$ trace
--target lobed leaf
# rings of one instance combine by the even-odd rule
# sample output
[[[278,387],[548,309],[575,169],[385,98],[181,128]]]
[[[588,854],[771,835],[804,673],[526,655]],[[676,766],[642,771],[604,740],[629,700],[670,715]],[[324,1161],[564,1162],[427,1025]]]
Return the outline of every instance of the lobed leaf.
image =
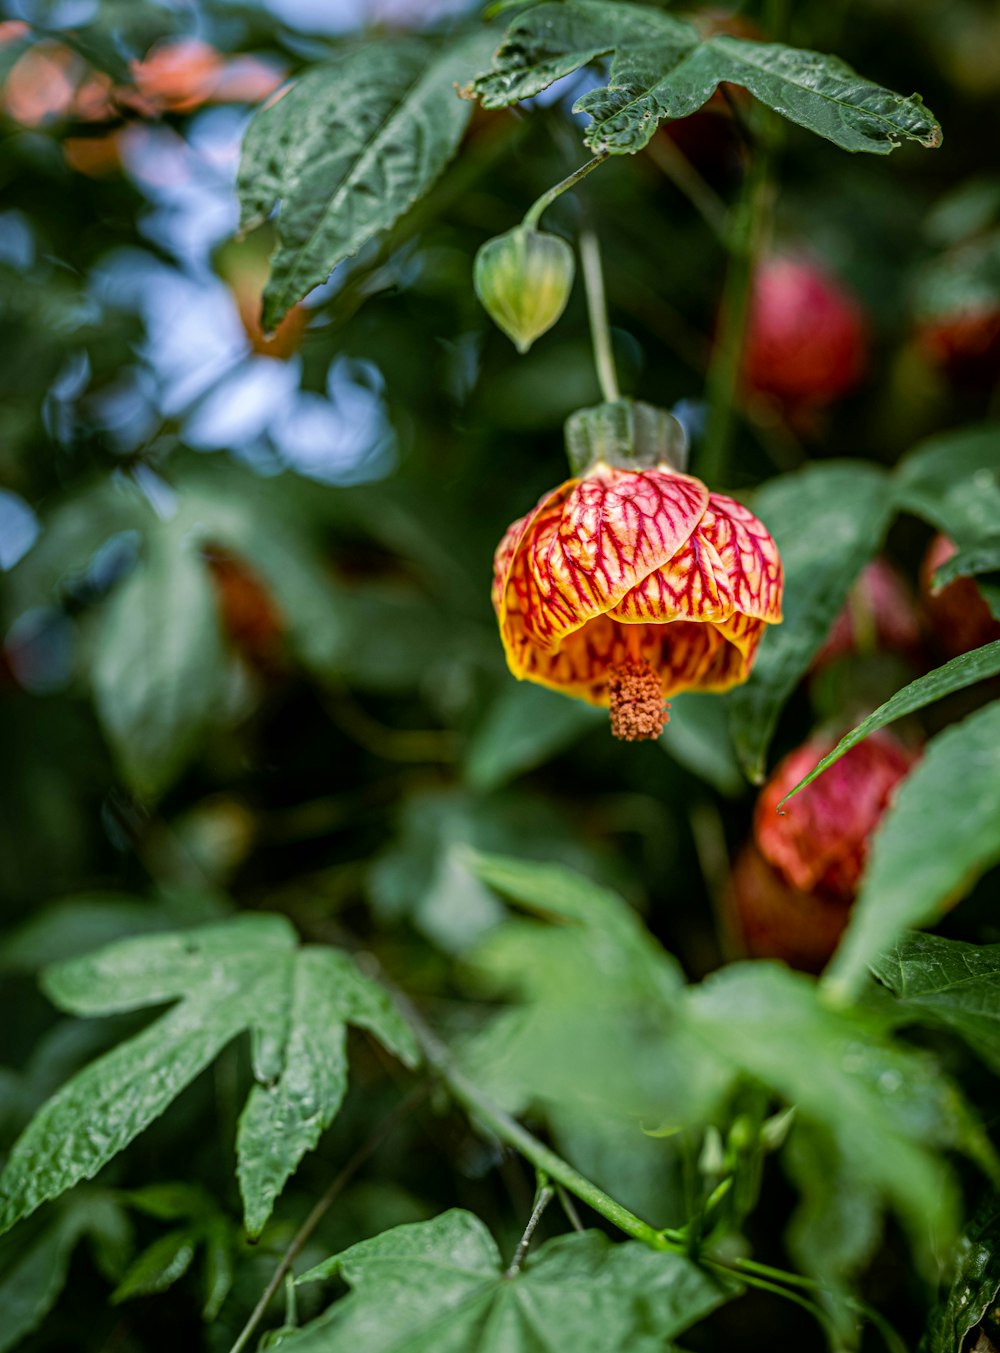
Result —
[[[160,1020],[78,1072],[42,1106],[13,1147],[0,1182],[0,1231],[8,1228],[42,1203],[94,1174],[151,1123],[236,1035],[251,1032],[254,1073],[261,1085],[253,1088],[240,1123],[237,1143],[238,1167],[248,1231],[259,1234],[284,1183],[336,1113],[344,1091],[344,1027],[348,1022],[366,1028],[411,1065],[418,1059],[413,1037],[386,995],[338,952],[296,947],[294,931],[283,917],[244,914],[221,926],[122,941],[87,957],[56,965],[44,973],[44,988],[58,1005],[75,1013],[93,1015],[178,1001]]]
[[[941,129],[917,95],[904,97],[861,77],[837,57],[719,34],[701,40],[694,26],[644,7],[601,0],[565,0],[536,6],[513,20],[491,70],[477,79],[474,88],[486,107],[501,107],[536,94],[558,80],[601,57],[612,56],[608,85],[581,96],[573,110],[592,116],[584,141],[597,154],[636,153],[647,144],[661,121],[687,117],[707,103],[722,82],[743,86],[770,109],[847,150],[886,154],[907,139],[932,148],[941,142]]]
[[[814,780],[849,750],[872,733],[953,693],[979,681],[1000,674],[1000,639],[962,654],[903,687],[842,738],[834,748],[782,799],[782,805]]]
[[[964,895],[980,875],[1000,861],[1000,705],[997,701],[930,740],[924,757],[900,784],[893,803],[872,838],[868,863],[848,927],[824,979],[829,992],[839,999],[850,998],[864,982],[869,965],[908,928],[931,923]]]
[[[350,959],[331,949],[304,948],[289,976],[289,1022],[284,1035],[281,1068],[277,1077],[254,1085],[239,1120],[237,1136],[238,1175],[247,1231],[252,1237],[260,1234],[282,1189],[305,1153],[314,1148],[340,1108],[347,1086],[346,1023],[364,1024],[411,1067],[418,1061],[418,1052],[409,1030],[387,996],[360,976]]]
[[[753,507],[775,538],[785,569],[784,622],[766,633],[749,680],[727,696],[734,747],[747,776],[757,784],[764,779],[766,753],[782,708],[818,651],[864,564],[877,552],[891,515],[890,478],[878,467],[862,462],[830,461],[770,481],[754,496]]]
[[[370,1353],[501,1353],[619,1353],[660,1353],[665,1343],[739,1292],[739,1287],[713,1278],[682,1256],[655,1252],[636,1241],[613,1245],[604,1234],[592,1230],[559,1237],[541,1246],[516,1274],[504,1274],[496,1245],[483,1224],[467,1211],[451,1210],[430,1221],[395,1227],[319,1265],[298,1281],[305,1282],[338,1275],[352,1291],[311,1324],[283,1338],[281,1347],[292,1353],[332,1353],[363,1348]]]
[[[279,204],[277,227],[279,241],[264,299],[263,326],[271,330],[296,301],[327,278],[340,261],[356,253],[370,238],[391,226],[434,183],[456,149],[469,119],[471,107],[457,97],[456,86],[478,69],[493,44],[488,35],[478,33],[439,52],[416,37],[344,46],[331,60],[308,71],[280,97],[256,113],[244,140],[238,183],[244,228],[259,223]]]

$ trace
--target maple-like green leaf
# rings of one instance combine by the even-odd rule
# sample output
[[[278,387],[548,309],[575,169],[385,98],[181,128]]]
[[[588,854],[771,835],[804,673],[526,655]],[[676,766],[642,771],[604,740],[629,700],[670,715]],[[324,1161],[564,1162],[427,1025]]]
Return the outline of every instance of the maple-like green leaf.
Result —
[[[733,744],[747,775],[758,784],[764,779],[766,753],[782,708],[815,656],[863,566],[877,551],[889,522],[891,507],[890,479],[879,467],[863,462],[829,461],[768,481],[754,497],[752,505],[777,542],[785,570],[784,621],[765,634],[749,680],[728,696]]]
[[[338,1275],[353,1290],[310,1325],[282,1339],[281,1348],[291,1353],[445,1353],[623,1353],[661,1353],[669,1341],[740,1291],[739,1286],[713,1277],[682,1256],[654,1251],[636,1241],[613,1245],[603,1233],[590,1231],[562,1236],[539,1247],[516,1274],[505,1273],[495,1242],[483,1223],[466,1211],[452,1210],[426,1222],[399,1226],[354,1246],[305,1274],[300,1283]]]
[[[356,253],[369,239],[389,227],[432,186],[455,151],[470,117],[471,105],[458,97],[457,88],[482,67],[495,40],[478,32],[442,50],[414,37],[344,45],[330,60],[305,72],[282,96],[258,111],[245,136],[238,182],[244,228],[265,220],[278,202],[278,244],[264,298],[263,323],[272,329],[294,303],[327,278],[338,263]]]
[[[662,120],[688,117],[704,105],[723,82],[743,86],[769,108],[847,150],[887,153],[907,139],[932,148],[940,143],[942,130],[917,95],[904,97],[861,77],[836,56],[717,34],[703,40],[693,26],[650,8],[604,0],[566,0],[538,5],[514,19],[490,69],[473,86],[486,107],[501,107],[536,94],[557,80],[602,57],[612,56],[608,85],[581,96],[574,109],[592,116],[585,143],[597,154],[633,153],[644,148]]]
[[[1000,861],[1000,702],[995,702],[931,739],[922,758],[900,784],[871,841],[869,857],[850,922],[824,980],[829,992],[840,1000],[852,996],[865,981],[869,965],[908,928],[930,924],[969,890],[978,877]]]
[[[1000,1168],[985,1133],[960,1094],[929,1056],[887,1040],[874,1020],[826,1005],[814,980],[768,962],[733,964],[691,990],[686,1018],[692,1031],[714,1054],[767,1085],[796,1107],[797,1117],[825,1126],[854,1179],[891,1204],[904,1220],[917,1253],[925,1257],[954,1238],[958,1222],[956,1185],[939,1149],[950,1146],[968,1153],[995,1179]]]
[[[236,1035],[250,1031],[255,1084],[241,1118],[237,1145],[239,1174],[248,1231],[259,1233],[284,1182],[333,1119],[347,1084],[343,1050],[346,1023],[366,1028],[410,1064],[418,1058],[413,1036],[384,991],[361,975],[345,954],[322,948],[298,948],[293,928],[282,917],[256,914],[192,931],[127,940],[45,970],[43,985],[56,1005],[78,1015],[98,1015],[176,1001],[159,1020],[80,1071],[43,1105],[13,1147],[0,1182],[0,1231],[98,1170],[148,1126]],[[263,1150],[262,1132],[282,1124]]]

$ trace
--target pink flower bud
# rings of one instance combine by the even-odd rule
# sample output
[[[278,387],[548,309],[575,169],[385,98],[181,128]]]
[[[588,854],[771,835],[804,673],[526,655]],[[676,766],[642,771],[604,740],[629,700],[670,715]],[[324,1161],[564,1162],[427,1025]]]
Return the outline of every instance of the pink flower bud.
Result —
[[[865,567],[852,588],[847,602],[835,620],[822,647],[814,659],[813,668],[817,669],[841,657],[858,652],[889,650],[912,656],[919,654],[921,638],[919,618],[914,598],[907,582],[888,560],[880,557],[873,560]]]
[[[789,410],[814,409],[827,405],[853,388],[862,376],[866,362],[866,320],[859,305],[832,276],[807,259],[777,256],[760,263],[754,281],[743,356],[743,383],[749,390],[770,396]]]
[[[778,812],[778,804],[835,744],[835,738],[815,737],[781,761],[761,793],[755,810],[753,832],[757,848],[785,882],[795,888],[844,905],[852,902],[867,859],[868,843],[890,801],[893,790],[914,763],[916,756],[884,730],[860,742]]]

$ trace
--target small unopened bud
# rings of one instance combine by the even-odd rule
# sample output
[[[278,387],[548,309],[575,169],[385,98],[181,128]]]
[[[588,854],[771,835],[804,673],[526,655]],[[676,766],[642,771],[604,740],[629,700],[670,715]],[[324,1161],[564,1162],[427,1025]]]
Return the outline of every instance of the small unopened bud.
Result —
[[[571,291],[575,268],[574,252],[564,239],[522,225],[487,242],[477,253],[474,268],[474,283],[477,296],[493,320],[512,340],[520,353],[525,353],[534,341],[554,325],[563,313]]]

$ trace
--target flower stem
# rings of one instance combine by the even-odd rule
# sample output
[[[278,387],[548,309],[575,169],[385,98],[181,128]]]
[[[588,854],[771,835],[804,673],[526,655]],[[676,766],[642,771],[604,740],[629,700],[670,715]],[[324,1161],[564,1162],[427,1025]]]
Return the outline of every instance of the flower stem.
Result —
[[[510,1278],[516,1276],[523,1264],[535,1231],[548,1204],[555,1196],[555,1189],[547,1183],[540,1183],[536,1193],[533,1209],[523,1234],[504,1276]]]
[[[589,227],[581,232],[579,246],[586,292],[595,364],[603,397],[606,402],[612,403],[621,399],[614,359],[607,309],[599,243],[596,235]]]
[[[753,150],[737,207],[729,247],[730,251],[721,307],[717,340],[711,357],[707,379],[708,427],[698,469],[702,478],[713,483],[721,481],[726,473],[754,264],[761,232],[761,222],[769,190],[769,153],[765,142],[759,139]]]
[[[603,154],[595,157],[574,171],[559,183],[545,192],[529,209],[522,222],[525,227],[535,228],[544,212],[557,198],[570,189],[606,160],[607,155]]]
[[[454,1100],[500,1140],[513,1148],[547,1178],[587,1204],[623,1232],[656,1248],[683,1251],[683,1246],[674,1242],[612,1198],[538,1139],[474,1085],[456,1065],[449,1050],[425,1022],[404,994],[393,988],[393,994],[404,1013],[422,1050],[427,1063],[442,1079]]]

